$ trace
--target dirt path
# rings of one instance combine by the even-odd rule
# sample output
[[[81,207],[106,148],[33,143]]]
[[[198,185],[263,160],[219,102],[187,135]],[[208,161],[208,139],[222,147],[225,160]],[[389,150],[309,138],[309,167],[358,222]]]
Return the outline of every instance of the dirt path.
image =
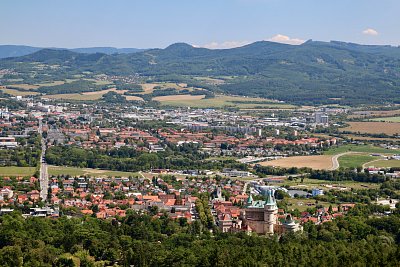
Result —
[[[369,162],[363,164],[362,167],[363,169],[367,168],[369,164],[379,161],[383,160],[385,158],[381,157],[379,159],[373,160]]]

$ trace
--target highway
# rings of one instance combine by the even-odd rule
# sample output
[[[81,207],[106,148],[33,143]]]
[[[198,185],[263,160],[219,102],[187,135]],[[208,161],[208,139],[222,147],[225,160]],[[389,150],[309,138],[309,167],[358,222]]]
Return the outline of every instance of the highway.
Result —
[[[44,137],[43,139],[43,124],[41,120],[39,122],[39,134],[42,135],[41,142],[42,149],[41,158],[40,165],[41,163],[40,170],[40,178],[39,176],[40,184],[40,196],[43,202],[46,202],[48,194],[48,183],[49,185],[48,178],[48,170],[47,165],[45,161],[46,145],[46,141]]]

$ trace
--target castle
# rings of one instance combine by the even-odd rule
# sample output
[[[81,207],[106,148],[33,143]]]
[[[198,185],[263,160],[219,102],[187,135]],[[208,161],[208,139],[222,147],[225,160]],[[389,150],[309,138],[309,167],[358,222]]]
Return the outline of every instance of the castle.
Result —
[[[231,212],[236,208],[225,208],[224,211],[217,213],[217,223],[222,232],[237,232],[244,231],[250,233],[255,233],[262,235],[282,234],[286,232],[292,232],[301,231],[302,227],[292,219],[291,214],[279,215],[278,217],[278,209],[274,195],[274,190],[270,189],[266,191],[266,200],[260,200],[254,201],[251,195],[248,198],[245,204],[245,208],[240,211],[240,215],[235,219],[235,212]],[[284,217],[283,222],[278,219]]]

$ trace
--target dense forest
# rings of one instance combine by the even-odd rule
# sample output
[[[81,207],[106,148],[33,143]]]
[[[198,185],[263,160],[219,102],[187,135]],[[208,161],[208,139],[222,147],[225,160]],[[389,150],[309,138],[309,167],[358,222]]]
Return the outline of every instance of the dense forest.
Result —
[[[257,96],[281,100],[297,104],[343,104],[348,105],[394,103],[400,103],[400,85],[398,80],[400,63],[400,48],[387,46],[367,46],[337,42],[318,42],[310,41],[297,46],[262,41],[238,48],[214,50],[193,47],[187,44],[174,44],[164,49],[151,49],[144,52],[110,55],[98,53],[91,54],[60,50],[44,49],[28,55],[0,60],[0,67],[16,70],[19,74],[2,77],[13,79],[23,78],[25,83],[52,79],[65,79],[74,75],[85,73],[115,75],[127,75],[138,74],[143,77],[154,80],[172,80],[164,78],[174,76],[174,82],[188,82],[215,92],[224,92],[230,94]],[[205,82],[201,82],[193,78],[198,76],[222,78],[224,83],[211,86]],[[60,66],[60,69],[44,68],[42,73],[37,70],[37,63]],[[35,73],[34,77],[28,73]]]
[[[217,161],[206,160],[207,156],[203,153],[199,153],[197,148],[189,145],[178,147],[172,145],[164,151],[156,153],[141,152],[132,148],[124,147],[117,149],[104,150],[94,149],[88,150],[77,147],[65,146],[54,146],[49,148],[46,152],[46,160],[49,164],[63,166],[74,166],[84,168],[96,168],[121,171],[140,171],[156,169],[198,170],[230,168],[234,168],[242,170],[247,169],[247,165],[239,163],[235,160]]]
[[[58,219],[38,218],[24,219],[18,212],[0,217],[0,266],[6,266],[160,266],[366,266],[397,266],[400,261],[400,218],[396,215],[380,218],[369,217],[372,213],[367,206],[355,206],[353,214],[322,225],[304,224],[304,233],[269,237],[249,236],[245,234],[224,234],[217,232],[211,233],[203,227],[199,220],[189,224],[183,219],[174,221],[165,216],[158,218],[147,215],[141,215],[131,212],[124,218],[109,220],[99,220],[91,217],[73,218],[62,217]]]

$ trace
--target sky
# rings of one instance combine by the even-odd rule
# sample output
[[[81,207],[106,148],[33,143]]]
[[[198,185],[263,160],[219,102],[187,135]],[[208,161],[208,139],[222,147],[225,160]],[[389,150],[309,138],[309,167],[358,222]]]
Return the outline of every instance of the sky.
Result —
[[[211,48],[227,48],[240,46],[256,41],[265,40],[295,44],[299,44],[310,39],[322,41],[334,40],[367,44],[381,44],[400,45],[400,0],[395,0],[0,0],[0,44],[8,44],[29,45],[43,47],[60,47],[69,48],[103,46],[141,48],[163,48],[173,43],[184,42],[197,46]]]

